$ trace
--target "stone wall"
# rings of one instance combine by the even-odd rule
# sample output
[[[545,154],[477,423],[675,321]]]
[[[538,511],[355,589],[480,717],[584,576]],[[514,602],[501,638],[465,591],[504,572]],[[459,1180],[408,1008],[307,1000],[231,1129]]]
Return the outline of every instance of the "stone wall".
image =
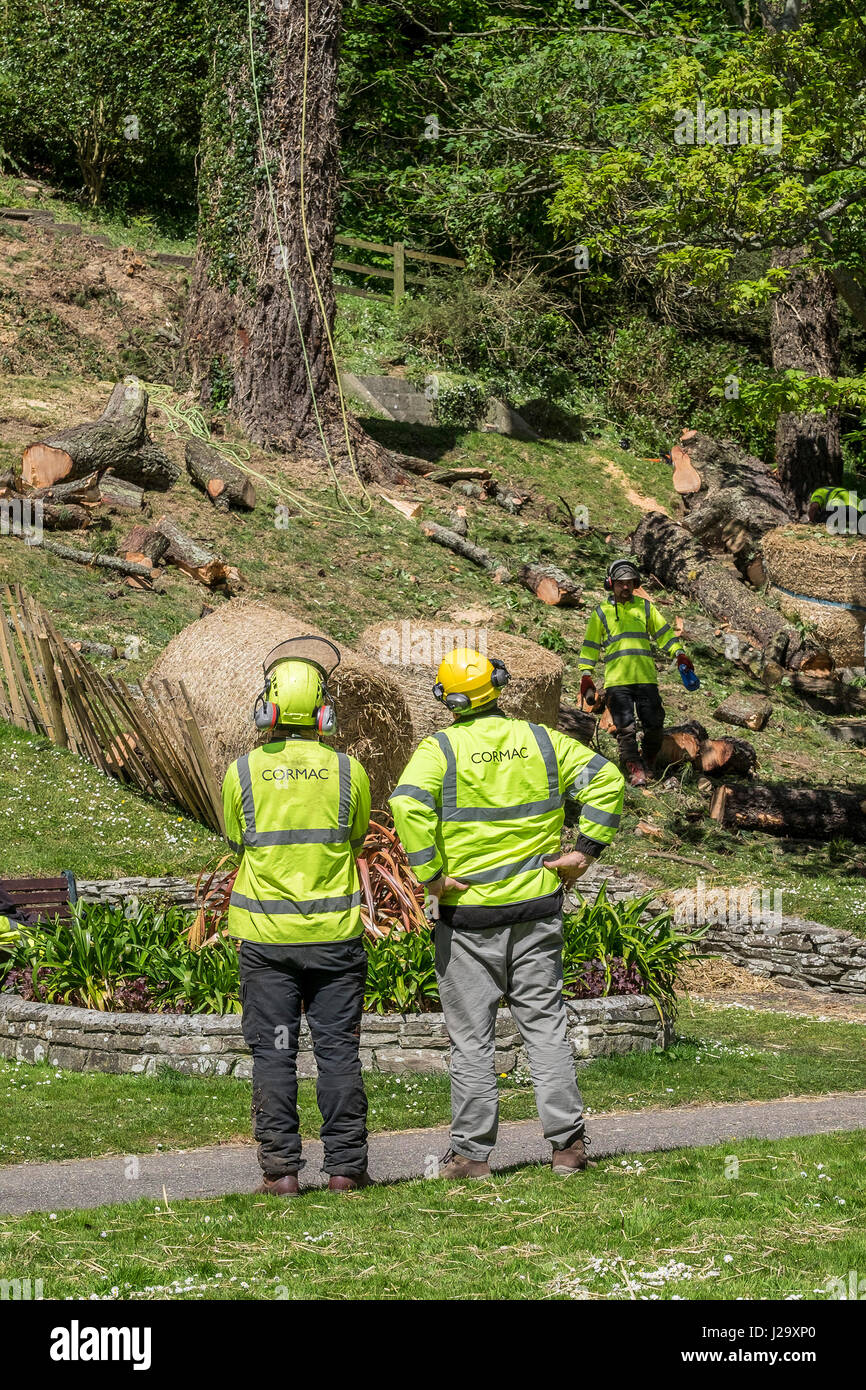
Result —
[[[251,1058],[242,1037],[240,1015],[178,1015],[103,1013],[67,1006],[28,1002],[9,992],[0,992],[0,1056],[27,1062],[45,1061],[69,1070],[153,1074],[161,1064],[188,1074],[251,1076]],[[667,1020],[663,1025],[653,1001],[643,995],[568,1002],[569,1034],[577,1061],[669,1045],[673,1028]],[[380,1016],[368,1013],[362,1023],[361,1054],[364,1070],[395,1073],[448,1071],[449,1041],[442,1014]],[[526,1065],[525,1051],[508,1009],[501,1009],[496,1024],[496,1070],[505,1074]],[[298,1073],[302,1078],[316,1075],[308,1026],[303,1019],[299,1044]]]

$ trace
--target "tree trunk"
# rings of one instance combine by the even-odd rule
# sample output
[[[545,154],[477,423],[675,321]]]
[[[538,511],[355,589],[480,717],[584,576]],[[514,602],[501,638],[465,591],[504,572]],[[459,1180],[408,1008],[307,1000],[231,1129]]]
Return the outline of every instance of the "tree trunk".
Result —
[[[631,538],[632,550],[645,573],[655,575],[665,586],[687,594],[700,602],[706,611],[721,622],[746,633],[762,648],[774,643],[773,652],[784,650],[784,659],[789,667],[798,664],[803,655],[814,649],[814,643],[804,639],[779,611],[763,604],[752,589],[746,588],[730,560],[713,558],[686,530],[663,514],[654,512],[645,515]]]
[[[338,187],[337,76],[342,0],[309,0],[307,27],[304,0],[282,0],[280,5],[253,0],[253,56],[251,61],[246,0],[224,0],[203,118],[199,189],[199,237],[184,335],[184,356],[202,403],[208,405],[218,384],[231,383],[230,409],[250,439],[265,447],[331,457],[336,467],[350,467],[353,457],[363,477],[389,473],[386,454],[350,418],[344,423],[330,338],[335,312],[332,267]],[[253,87],[254,67],[264,140],[260,135]]]
[[[827,840],[839,837],[862,843],[866,840],[866,791],[842,791],[829,787],[787,787],[753,783],[719,787],[714,794],[710,809],[710,816],[724,827],[751,830],[809,840]]]
[[[838,306],[834,281],[829,272],[795,271],[772,305],[771,338],[773,368],[777,371],[797,369],[816,376],[837,377],[840,364]],[[828,411],[826,415],[782,413],[776,425],[776,462],[779,480],[801,511],[805,509],[812,491],[821,485],[841,483],[842,473],[839,411]],[[809,16],[812,0],[762,0],[760,10],[763,27],[774,34],[794,33]],[[806,254],[804,247],[780,250],[772,259],[774,268],[796,267]]]
[[[838,307],[834,285],[829,273],[795,270],[786,286],[773,302],[771,333],[773,368],[778,371],[797,369],[814,376],[833,377],[838,376],[840,361]],[[842,469],[839,411],[828,411],[826,415],[782,413],[776,427],[776,461],[780,483],[791,494],[799,510],[805,509],[814,489],[822,485],[842,483]],[[774,258],[775,267],[796,267],[805,254],[803,247],[780,251]]]

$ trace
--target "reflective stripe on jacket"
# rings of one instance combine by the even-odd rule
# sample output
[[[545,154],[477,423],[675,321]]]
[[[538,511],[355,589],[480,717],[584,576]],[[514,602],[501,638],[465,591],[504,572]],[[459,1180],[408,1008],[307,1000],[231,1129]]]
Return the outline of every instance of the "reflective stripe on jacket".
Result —
[[[624,685],[657,683],[657,673],[652,652],[652,640],[662,654],[669,658],[683,649],[672,627],[649,600],[635,596],[627,602],[615,604],[612,598],[599,605],[590,618],[579,656],[579,671],[591,671],[600,657],[604,659],[604,678],[606,687]]]
[[[605,758],[554,729],[507,717],[496,710],[458,721],[452,726],[422,740],[389,800],[397,831],[418,879],[425,884],[441,874],[467,882],[470,888],[442,895],[441,903],[493,907],[547,897],[560,889],[559,876],[542,861],[559,853],[566,796],[581,802],[580,834],[598,853],[615,835],[622,811],[624,782],[619,770]]]
[[[369,823],[370,789],[366,771],[356,759],[313,740],[290,738],[260,746],[230,765],[223,782],[223,801],[227,840],[242,859],[230,900],[228,927],[232,936],[275,944],[294,944],[344,940],[362,933],[360,883],[354,854],[362,847]]]

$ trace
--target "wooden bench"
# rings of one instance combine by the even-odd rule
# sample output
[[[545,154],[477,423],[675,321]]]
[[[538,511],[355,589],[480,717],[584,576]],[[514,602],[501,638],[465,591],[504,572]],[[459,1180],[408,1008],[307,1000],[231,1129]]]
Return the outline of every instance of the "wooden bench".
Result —
[[[71,919],[73,906],[78,900],[77,884],[73,872],[65,869],[58,878],[36,878],[0,879],[0,886],[11,900],[22,920],[32,925],[57,917],[63,920]]]

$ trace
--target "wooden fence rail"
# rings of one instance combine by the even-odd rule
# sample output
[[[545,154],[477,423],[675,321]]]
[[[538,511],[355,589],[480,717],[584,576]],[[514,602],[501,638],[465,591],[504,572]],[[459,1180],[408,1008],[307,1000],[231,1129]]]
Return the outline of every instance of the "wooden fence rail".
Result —
[[[405,294],[407,284],[424,284],[423,277],[406,273],[406,260],[414,260],[427,263],[465,268],[465,261],[409,248],[402,242],[396,242],[390,245],[337,235],[334,243],[358,250],[367,251],[390,257],[392,261],[391,269],[345,260],[334,260],[334,269],[352,272],[394,281],[393,300],[396,304]],[[335,284],[336,293],[387,301],[393,297],[353,286]]]
[[[58,634],[47,612],[19,586],[6,586],[0,593],[0,717],[21,728],[39,734],[85,758],[105,773],[159,800],[170,802],[219,833],[225,834],[218,780],[184,685],[153,679],[141,683],[138,694],[117,677],[103,676]]]

